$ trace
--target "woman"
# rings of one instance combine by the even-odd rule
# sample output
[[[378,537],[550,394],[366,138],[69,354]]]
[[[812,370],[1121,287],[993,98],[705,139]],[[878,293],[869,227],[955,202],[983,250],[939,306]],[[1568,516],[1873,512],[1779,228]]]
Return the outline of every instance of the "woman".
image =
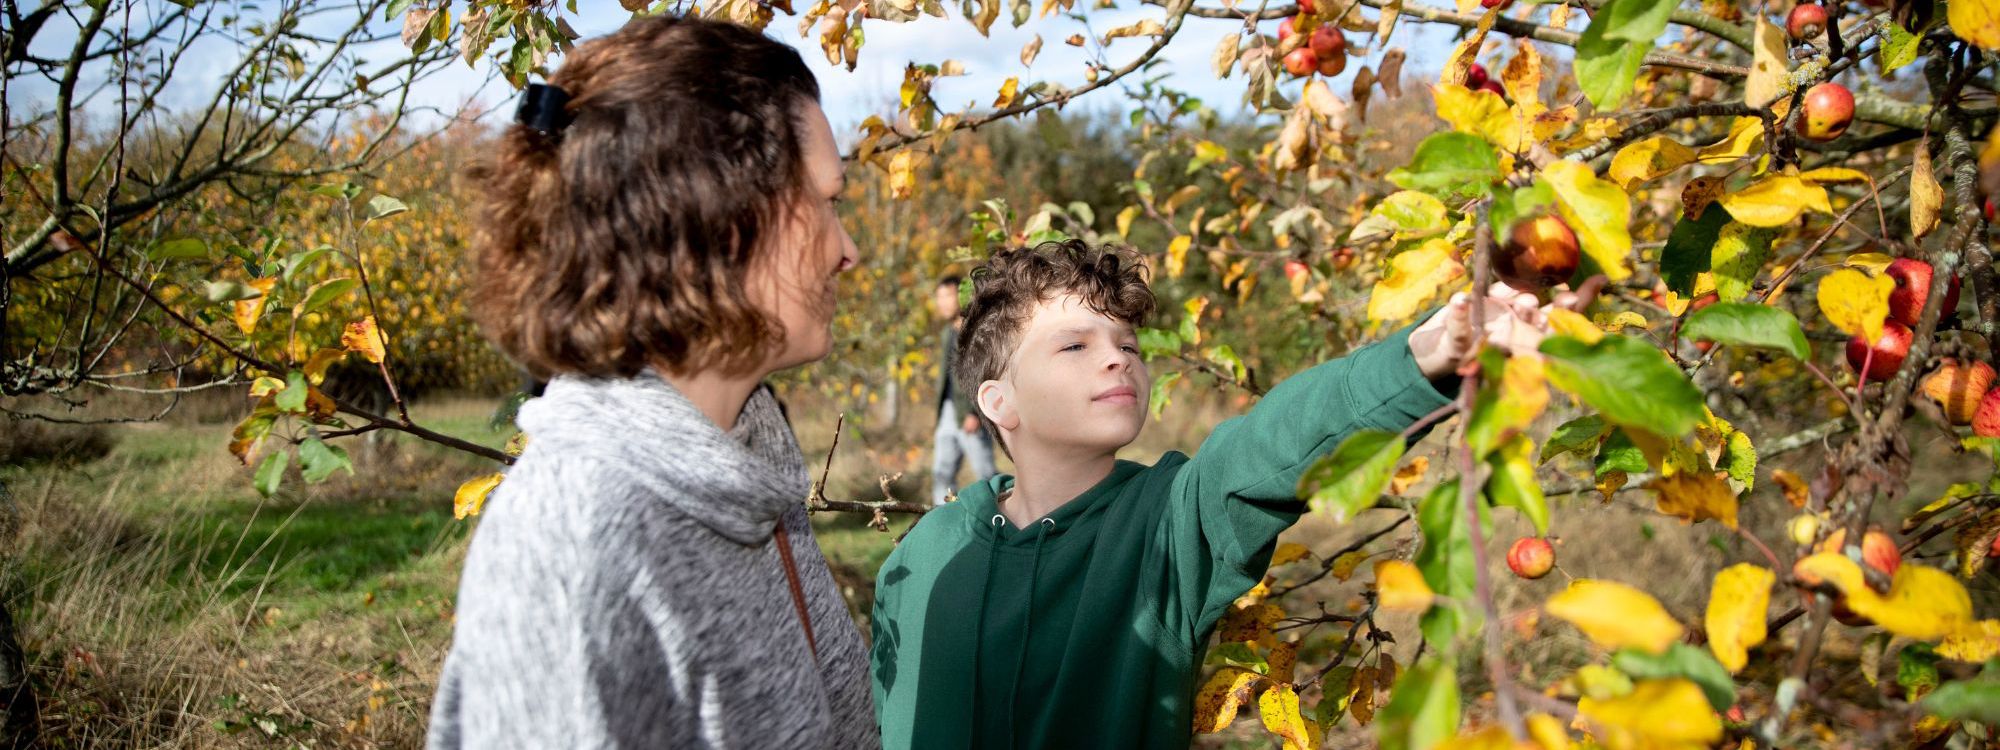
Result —
[[[856,250],[833,208],[843,189],[842,166],[812,76],[795,51],[748,29],[699,20],[654,16],[578,48],[546,87],[532,87],[490,159],[469,174],[484,187],[477,234],[476,316],[501,349],[549,382],[544,396],[523,406],[518,419],[530,443],[491,500],[471,545],[460,586],[455,640],[443,668],[429,735],[430,747],[856,747],[877,745],[863,647],[810,530],[802,503],[810,488],[802,456],[764,377],[828,353],[836,276],[856,263]]]

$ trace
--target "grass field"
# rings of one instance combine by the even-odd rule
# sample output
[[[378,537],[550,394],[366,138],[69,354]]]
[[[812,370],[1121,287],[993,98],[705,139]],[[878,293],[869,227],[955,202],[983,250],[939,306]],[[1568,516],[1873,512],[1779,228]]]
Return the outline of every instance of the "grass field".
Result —
[[[411,747],[420,745],[436,674],[450,638],[456,577],[474,523],[452,519],[450,495],[460,481],[492,469],[475,458],[411,440],[350,443],[358,471],[307,487],[293,474],[273,498],[252,491],[247,470],[225,451],[231,409],[219,408],[216,416],[101,429],[101,445],[83,454],[3,462],[0,479],[11,499],[0,507],[0,591],[19,623],[42,705],[45,738],[51,747]],[[1712,572],[1752,554],[1713,523],[1691,528],[1650,511],[1644,492],[1601,505],[1593,494],[1560,500],[1555,529],[1562,572],[1542,581],[1505,583],[1497,596],[1511,633],[1509,653],[1540,680],[1589,653],[1573,630],[1533,618],[1536,605],[1570,577],[1596,576],[1646,584],[1684,621],[1697,622]],[[880,495],[880,475],[904,473],[889,486],[902,499],[921,499],[926,488],[923,415],[906,415],[902,425],[848,428],[829,481],[830,494],[861,499]],[[867,610],[874,572],[908,522],[897,518],[886,534],[850,516],[816,518],[817,536],[858,616]],[[1126,454],[1147,461],[1169,447],[1193,448],[1215,422],[1243,404],[1219,402],[1178,407]],[[417,405],[418,421],[454,435],[497,446],[508,436],[490,425],[492,401],[444,399]],[[1341,528],[1314,516],[1286,536],[1321,552],[1337,548],[1370,527],[1362,521]],[[832,415],[794,405],[801,441],[816,472],[832,436]],[[1744,522],[1773,539],[1789,511],[1764,490],[1745,501]],[[1358,581],[1316,583],[1303,600],[1344,607],[1360,591]],[[1414,624],[1389,617],[1382,624],[1410,638],[1385,646],[1406,664],[1417,648]],[[1259,747],[1249,719],[1203,745]],[[1496,557],[1527,525],[1503,512],[1490,542]],[[1329,739],[1334,747],[1365,747],[1367,733],[1349,731]],[[1399,534],[1376,546],[1394,553]]]

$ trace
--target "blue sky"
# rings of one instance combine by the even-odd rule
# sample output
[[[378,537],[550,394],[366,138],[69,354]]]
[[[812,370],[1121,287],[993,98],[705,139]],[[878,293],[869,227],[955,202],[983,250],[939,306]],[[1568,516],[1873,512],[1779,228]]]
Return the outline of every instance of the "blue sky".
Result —
[[[947,18],[924,17],[904,24],[869,19],[864,26],[867,41],[855,71],[828,64],[813,38],[800,38],[797,17],[779,15],[767,30],[775,37],[798,48],[820,80],[825,108],[843,144],[853,140],[856,125],[870,114],[893,114],[904,63],[960,61],[968,74],[938,80],[932,94],[947,112],[972,104],[976,110],[987,109],[1004,79],[1019,75],[1023,85],[1046,79],[1074,88],[1084,84],[1084,64],[1095,41],[1080,50],[1062,42],[1073,33],[1097,38],[1106,30],[1145,18],[1163,19],[1164,9],[1125,0],[1120,8],[1090,11],[1089,34],[1081,23],[1059,15],[1032,19],[1017,29],[1003,17],[985,38],[959,15],[956,2],[946,2]],[[1157,70],[1172,74],[1168,84],[1193,94],[1223,113],[1241,112],[1242,78],[1216,79],[1208,61],[1219,39],[1243,28],[1239,21],[1191,18],[1162,56],[1167,63]],[[412,101],[450,111],[469,100],[495,107],[490,117],[505,117],[513,91],[504,81],[494,79],[490,62],[473,69],[455,61],[448,69],[416,85]],[[219,44],[193,50],[182,58],[176,84],[162,99],[172,109],[187,110],[204,106],[212,86],[236,60],[227,48]],[[1405,18],[1392,41],[1410,51],[1410,69],[1433,68],[1450,47],[1453,28],[1412,24]],[[569,23],[587,39],[616,29],[630,16],[613,0],[581,0]],[[8,99],[15,109],[46,110],[52,103],[51,85],[27,76],[11,82]],[[74,37],[75,26],[59,18],[35,40],[33,51],[46,57],[64,57]],[[1105,51],[1107,63],[1115,68],[1139,55],[1151,42],[1147,38],[1116,39]],[[1070,106],[1089,110],[1123,106],[1119,92],[1106,88]],[[171,7],[162,0],[140,0],[134,7],[134,26],[142,26],[148,15]],[[1019,62],[1021,48],[1038,35],[1044,40],[1041,53],[1030,69]],[[1354,59],[1333,90],[1343,93],[1356,70],[1379,56],[1380,50],[1371,50],[1368,58]],[[98,117],[117,111],[115,98],[105,96],[88,104],[87,110]],[[357,51],[365,58],[388,59],[390,42]],[[323,27],[343,25],[352,18],[333,12],[314,24]],[[1357,48],[1369,35],[1349,34]],[[1276,21],[1263,23],[1264,31],[1275,32]],[[802,10],[807,0],[794,0]],[[379,24],[385,32],[396,26]]]

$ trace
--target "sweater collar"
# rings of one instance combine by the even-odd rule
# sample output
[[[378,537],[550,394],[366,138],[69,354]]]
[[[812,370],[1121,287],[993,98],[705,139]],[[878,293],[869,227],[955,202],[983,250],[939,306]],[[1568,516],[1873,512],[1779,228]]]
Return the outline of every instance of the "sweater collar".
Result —
[[[750,396],[731,431],[723,431],[669,383],[650,370],[625,378],[590,378],[562,375],[550,382],[542,397],[523,405],[517,422],[529,436],[531,451],[555,451],[601,459],[636,476],[655,499],[671,506],[724,537],[743,545],[761,545],[772,536],[774,525],[785,511],[803,503],[809,491],[808,477],[796,439],[769,385],[760,385]]]

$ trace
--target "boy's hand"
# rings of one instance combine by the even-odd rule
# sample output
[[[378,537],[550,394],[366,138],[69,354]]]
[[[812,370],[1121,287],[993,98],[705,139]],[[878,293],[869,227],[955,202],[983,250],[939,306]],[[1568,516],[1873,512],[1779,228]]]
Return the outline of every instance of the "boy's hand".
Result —
[[[1549,330],[1547,316],[1549,309],[1556,307],[1577,311],[1587,306],[1607,281],[1604,276],[1594,276],[1575,291],[1557,286],[1551,304],[1542,305],[1535,295],[1516,290],[1503,283],[1495,283],[1484,296],[1475,299],[1462,292],[1453,295],[1446,307],[1410,334],[1409,343],[1414,358],[1420,370],[1427,378],[1435,379],[1455,373],[1459,365],[1476,353],[1476,348],[1482,340],[1510,354],[1535,351]],[[1483,330],[1475,333],[1471,325],[1472,305],[1476,302],[1483,307]]]

